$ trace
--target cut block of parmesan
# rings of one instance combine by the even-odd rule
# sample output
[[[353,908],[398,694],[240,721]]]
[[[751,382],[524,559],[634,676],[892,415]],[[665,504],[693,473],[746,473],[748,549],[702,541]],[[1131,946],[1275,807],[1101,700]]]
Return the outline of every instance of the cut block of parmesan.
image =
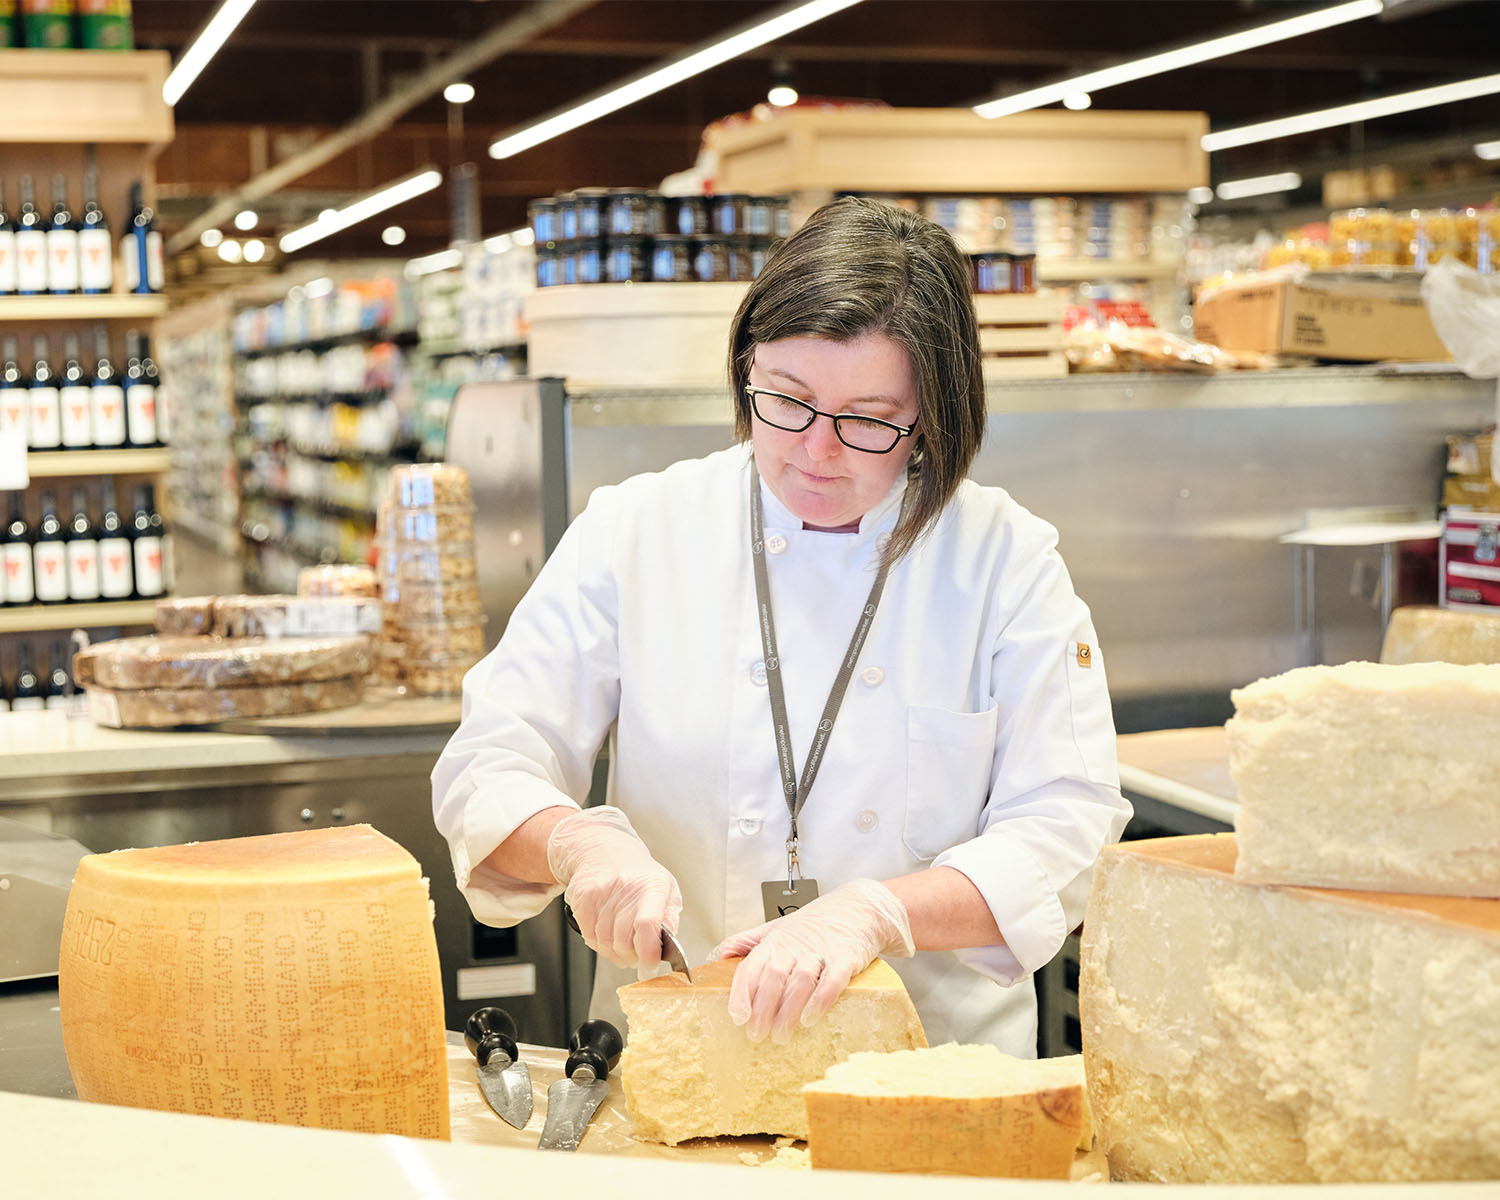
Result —
[[[621,987],[618,992],[630,1033],[619,1070],[634,1132],[641,1139],[672,1144],[699,1137],[765,1134],[807,1138],[808,1123],[800,1088],[857,1051],[908,1049],[927,1045],[919,1017],[897,973],[879,959],[854,978],[825,1016],[812,1026],[797,1029],[788,1043],[755,1042],[728,1017],[729,987],[740,960],[731,959],[693,967],[693,983],[676,973]]]
[[[367,637],[314,637],[277,639],[146,636],[100,642],[74,655],[75,677],[80,684],[92,683],[114,689],[235,687],[256,684],[310,682],[367,674],[374,662],[373,640]]]
[[[60,951],[58,987],[65,1052],[79,1097],[88,1101],[286,1124],[447,1139],[450,1131],[441,976],[426,881],[411,854],[367,825],[89,855],[81,860],[70,893]]]
[[[1500,911],[1500,901],[1448,897],[1262,886],[1243,882],[1234,875],[1235,834],[1129,841],[1105,850],[1096,865],[1084,928],[1079,996],[1085,1062],[1098,1142],[1108,1157],[1111,1179],[1235,1183],[1500,1179]]]
[[[1035,1178],[1069,1179],[1076,1149],[1087,1149],[1092,1135],[1081,1056],[1035,1060],[1016,1059],[989,1045],[947,1044],[932,1048],[879,1053],[859,1053],[830,1068],[825,1077],[802,1088],[808,1119],[808,1146],[814,1168]]]
[[[1461,664],[1500,663],[1500,612],[1445,609],[1434,606],[1410,605],[1393,610],[1382,643],[1380,658],[1383,663],[1397,664],[1438,661]]]
[[[1226,725],[1231,771],[1237,790],[1238,876],[1246,881],[1487,897],[1500,895],[1500,665],[1348,663],[1300,668],[1234,691],[1235,715]]]

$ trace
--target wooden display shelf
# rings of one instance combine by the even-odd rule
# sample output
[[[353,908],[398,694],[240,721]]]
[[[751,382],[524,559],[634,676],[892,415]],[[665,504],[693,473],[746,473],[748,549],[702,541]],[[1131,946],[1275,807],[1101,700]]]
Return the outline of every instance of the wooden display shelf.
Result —
[[[6,144],[109,143],[136,143],[156,150],[168,143],[174,135],[173,112],[162,98],[162,87],[170,68],[170,55],[164,51],[133,51],[129,52],[0,50],[0,113],[6,114],[0,134]]]
[[[127,601],[27,606],[14,608],[0,608],[0,634],[72,629],[153,625],[155,617],[155,600]]]
[[[161,474],[169,468],[170,451],[165,447],[92,450],[31,451],[27,458],[27,472],[34,478],[144,474]]]
[[[168,302],[164,295],[109,294],[105,295],[0,296],[0,322],[33,322],[47,320],[153,320],[167,314]]]
[[[937,193],[1059,193],[1180,192],[1209,182],[1209,163],[1199,141],[1208,130],[1207,114],[1195,112],[1065,111],[1039,110],[988,121],[968,109],[796,108],[780,110],[767,119],[709,128],[704,139],[718,154],[716,185],[720,191],[769,194],[826,191]]]

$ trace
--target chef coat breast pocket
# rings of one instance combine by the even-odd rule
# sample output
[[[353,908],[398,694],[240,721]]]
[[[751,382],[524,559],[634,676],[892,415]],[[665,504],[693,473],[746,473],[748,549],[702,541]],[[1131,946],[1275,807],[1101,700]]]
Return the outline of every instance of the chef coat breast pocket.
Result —
[[[978,818],[988,794],[998,720],[998,707],[993,705],[985,711],[969,713],[925,706],[909,706],[907,721],[907,801],[903,839],[908,850],[919,859],[930,860],[951,847],[978,835]]]

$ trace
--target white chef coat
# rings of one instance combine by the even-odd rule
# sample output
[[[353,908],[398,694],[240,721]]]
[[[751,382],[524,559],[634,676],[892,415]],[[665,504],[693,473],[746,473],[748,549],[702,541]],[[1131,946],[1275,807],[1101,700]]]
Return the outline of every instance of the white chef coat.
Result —
[[[1005,945],[894,958],[931,1041],[990,1042],[1017,1056],[1035,1056],[1036,1006],[1030,975],[1052,958],[1082,917],[1092,865],[1102,846],[1118,838],[1131,812],[1119,791],[1112,718],[1102,660],[1088,611],[1073,590],[1051,527],[997,489],[964,482],[929,534],[894,566],[799,824],[802,868],[825,892],[854,877],[888,879],[938,864],[958,869],[976,885],[993,912]],[[562,889],[517,881],[480,864],[515,828],[544,808],[585,801],[597,752],[610,735],[609,802],[623,809],[653,854],[678,880],[684,900],[679,936],[689,962],[701,962],[722,938],[763,921],[761,882],[785,877],[788,813],[780,786],[749,550],[749,447],[740,446],[597,490],[517,607],[498,646],[464,680],[462,722],[433,770],[435,821],[451,847],[456,878],[478,920],[503,927],[535,915]],[[851,534],[807,531],[762,482],[769,578],[797,768],[801,766],[901,503],[904,477]],[[636,976],[599,959],[592,1014],[623,1022],[614,989]]]

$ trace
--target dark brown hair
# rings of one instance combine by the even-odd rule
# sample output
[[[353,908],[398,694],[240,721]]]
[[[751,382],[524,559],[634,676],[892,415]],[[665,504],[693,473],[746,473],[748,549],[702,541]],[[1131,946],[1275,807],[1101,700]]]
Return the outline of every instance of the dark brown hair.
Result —
[[[802,227],[775,250],[743,300],[731,327],[728,369],[734,395],[736,436],[743,442],[751,437],[753,412],[745,390],[755,345],[793,336],[813,336],[841,342],[872,333],[887,336],[907,350],[913,368],[921,430],[907,473],[913,496],[886,549],[885,560],[894,564],[936,521],[978,452],[985,428],[986,404],[975,315],[966,261],[945,229],[920,216],[867,198],[847,197],[819,208]]]

